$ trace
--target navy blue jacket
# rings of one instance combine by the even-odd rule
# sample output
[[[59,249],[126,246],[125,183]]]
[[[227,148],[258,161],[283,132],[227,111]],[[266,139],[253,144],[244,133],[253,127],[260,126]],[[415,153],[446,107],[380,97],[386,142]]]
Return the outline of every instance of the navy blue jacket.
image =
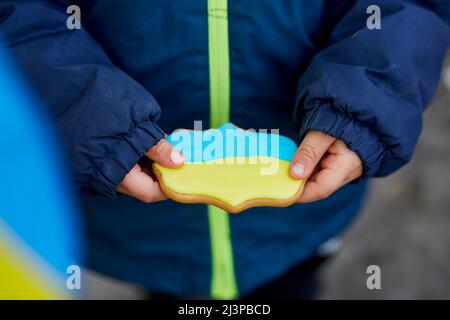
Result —
[[[83,30],[67,30],[66,1],[1,1],[0,5],[0,27],[19,62],[52,113],[67,147],[77,185],[81,192],[94,195],[84,199],[90,247],[90,265],[107,274],[138,283],[152,290],[180,294],[209,295],[211,283],[211,245],[205,206],[180,204],[169,201],[147,205],[126,196],[117,196],[115,189],[128,171],[164,133],[182,127],[192,127],[194,120],[202,120],[205,126],[209,125],[208,1],[105,0],[91,1],[75,1],[82,9]],[[362,158],[364,165],[364,177],[384,176],[395,171],[410,160],[421,129],[422,112],[434,93],[444,55],[450,41],[450,1],[410,1],[254,0],[240,1],[228,0],[228,18],[231,100],[230,121],[243,128],[279,128],[281,133],[299,142],[308,129],[321,130],[342,140]],[[312,255],[320,244],[343,230],[358,210],[364,193],[366,178],[344,187],[327,199],[316,203],[285,208],[255,208],[229,218],[238,293],[245,294]],[[380,31],[366,28],[367,7],[372,4],[380,5],[382,17]]]

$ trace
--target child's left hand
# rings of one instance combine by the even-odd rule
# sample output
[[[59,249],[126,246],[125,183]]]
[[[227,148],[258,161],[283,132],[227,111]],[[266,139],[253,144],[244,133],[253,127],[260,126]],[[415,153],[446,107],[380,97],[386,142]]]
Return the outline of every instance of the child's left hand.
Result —
[[[294,178],[299,179],[308,179],[303,193],[297,202],[304,203],[312,202],[327,198],[339,188],[361,176],[363,172],[363,163],[357,154],[348,148],[344,142],[324,133],[317,131],[309,131],[300,145],[291,163],[289,174]]]

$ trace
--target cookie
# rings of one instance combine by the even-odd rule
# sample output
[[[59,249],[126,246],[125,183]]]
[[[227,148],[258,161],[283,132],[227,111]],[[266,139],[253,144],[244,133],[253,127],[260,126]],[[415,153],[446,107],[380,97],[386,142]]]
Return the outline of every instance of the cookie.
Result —
[[[202,131],[185,129],[177,130],[167,137],[168,142],[185,155],[186,161],[182,167],[174,169],[164,167],[158,163],[153,163],[153,170],[160,183],[162,190],[169,198],[182,203],[204,203],[214,205],[230,213],[237,213],[252,207],[265,206],[284,207],[295,203],[302,193],[304,181],[291,178],[288,172],[290,162],[298,148],[293,140],[273,132],[257,132],[249,130],[244,130],[228,122],[219,128]]]

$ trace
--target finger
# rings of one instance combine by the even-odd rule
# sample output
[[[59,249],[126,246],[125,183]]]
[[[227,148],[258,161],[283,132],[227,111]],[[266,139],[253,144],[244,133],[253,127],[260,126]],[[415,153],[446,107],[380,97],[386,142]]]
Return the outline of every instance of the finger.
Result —
[[[136,198],[146,203],[155,202],[163,200],[168,198],[164,194],[160,188],[159,183],[155,180],[142,171],[140,165],[135,165],[132,170],[128,173],[117,189],[117,191],[131,196]]]
[[[147,152],[144,154],[149,158],[154,161],[166,167],[173,168],[179,167],[186,161],[185,156],[168,142],[164,139],[162,139]]]
[[[301,179],[309,177],[312,173],[317,164],[330,146],[335,140],[333,137],[321,132],[317,131],[309,131],[301,143],[291,163],[289,172],[292,177],[296,179]]]
[[[303,192],[298,201],[300,203],[307,203],[325,199],[345,184],[345,177],[347,173],[337,170],[325,169],[318,172],[313,179],[309,180],[306,184]]]
[[[361,165],[357,166],[359,167],[354,168],[350,174],[348,175],[344,181],[344,185],[345,184],[349,183],[361,177],[363,173],[363,166]]]
[[[347,145],[342,141],[336,140],[328,150],[328,152],[331,154],[321,161],[321,165],[326,168],[330,168],[337,167],[341,169],[345,166],[348,174],[344,181],[344,184],[348,183],[360,177],[363,173],[363,163],[361,159],[357,153],[347,147]]]

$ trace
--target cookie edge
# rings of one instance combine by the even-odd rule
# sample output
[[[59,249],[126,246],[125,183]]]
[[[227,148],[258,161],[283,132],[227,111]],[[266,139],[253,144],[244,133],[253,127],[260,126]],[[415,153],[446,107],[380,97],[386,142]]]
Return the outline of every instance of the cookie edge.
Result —
[[[164,194],[173,200],[182,203],[190,204],[199,203],[213,205],[233,214],[239,213],[250,208],[263,206],[276,207],[286,207],[295,203],[300,197],[303,192],[305,183],[305,179],[301,179],[302,181],[296,193],[291,197],[284,199],[274,199],[260,198],[247,200],[237,206],[230,205],[219,199],[205,195],[194,195],[182,194],[174,191],[165,185],[161,173],[154,162],[152,166],[153,171],[157,179]]]

